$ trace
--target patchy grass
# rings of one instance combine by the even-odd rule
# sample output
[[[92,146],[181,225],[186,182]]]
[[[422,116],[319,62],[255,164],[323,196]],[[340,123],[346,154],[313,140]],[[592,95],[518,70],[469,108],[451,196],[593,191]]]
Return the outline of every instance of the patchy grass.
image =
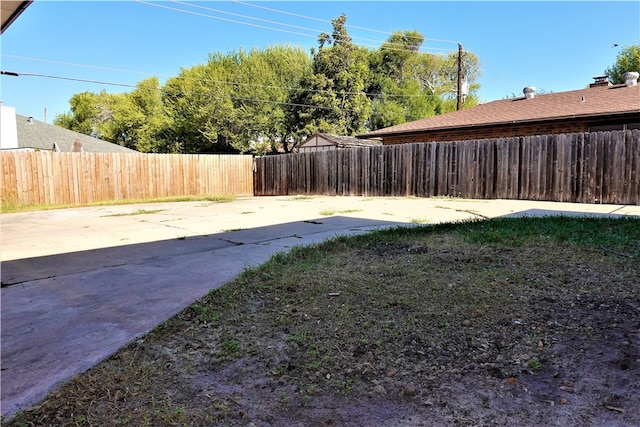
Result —
[[[336,214],[336,210],[327,209],[319,211],[321,212],[318,213],[323,216],[331,216]]]
[[[61,204],[57,205],[41,204],[23,204],[15,200],[3,199],[0,205],[0,213],[13,213],[33,211],[51,210],[83,207],[96,206],[107,206],[132,204],[153,203],[181,202],[192,201],[205,201],[221,203],[235,201],[236,197],[232,195],[214,195],[210,196],[181,196],[146,199],[114,200],[108,201],[94,202],[82,205]]]
[[[412,218],[410,219],[410,223],[415,224],[426,224],[430,222],[430,219],[428,218],[423,218],[419,217],[421,218]]]
[[[351,213],[362,212],[362,209],[351,209],[341,210],[337,211],[337,210],[326,209],[319,212],[320,215],[325,216],[331,216],[337,214],[347,214]]]
[[[101,217],[113,217],[126,216],[130,216],[141,215],[159,213],[157,212],[167,211],[164,209],[149,210],[145,209],[138,209],[134,211],[126,213],[120,213],[104,215]]]
[[[244,271],[236,280],[216,290],[94,368],[68,382],[34,408],[17,416],[8,426],[37,425],[232,425],[521,425],[624,425],[639,425],[640,343],[636,340],[640,307],[640,219],[616,219],[548,217],[493,220],[397,228],[332,240],[274,255],[266,264]]]

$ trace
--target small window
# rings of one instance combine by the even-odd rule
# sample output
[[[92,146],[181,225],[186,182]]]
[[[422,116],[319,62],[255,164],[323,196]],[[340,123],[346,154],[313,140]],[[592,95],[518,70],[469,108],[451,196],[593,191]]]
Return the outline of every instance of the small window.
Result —
[[[599,132],[612,131],[627,130],[640,129],[640,122],[631,122],[629,123],[607,124],[602,124],[590,125],[588,129],[590,133],[591,132]]]
[[[595,125],[589,126],[589,132],[599,132],[614,131],[625,130],[624,128],[625,124],[604,124],[602,125]]]

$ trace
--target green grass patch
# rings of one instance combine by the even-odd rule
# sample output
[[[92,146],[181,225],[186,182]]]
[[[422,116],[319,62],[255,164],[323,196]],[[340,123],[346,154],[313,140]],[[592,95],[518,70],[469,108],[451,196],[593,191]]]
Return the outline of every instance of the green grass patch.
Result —
[[[537,243],[549,240],[557,242],[568,243],[600,249],[604,248],[614,250],[627,251],[629,255],[634,256],[640,253],[640,229],[637,218],[629,217],[618,217],[614,218],[551,216],[546,217],[508,218],[498,218],[482,222],[470,228],[462,227],[461,229],[466,235],[468,240],[475,243],[490,245],[513,246],[520,246],[527,243]]]

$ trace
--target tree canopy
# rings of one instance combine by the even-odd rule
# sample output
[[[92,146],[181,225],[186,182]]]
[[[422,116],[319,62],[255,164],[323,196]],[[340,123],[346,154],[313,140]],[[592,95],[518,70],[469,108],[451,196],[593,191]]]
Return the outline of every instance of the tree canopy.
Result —
[[[144,152],[173,153],[217,153],[236,152],[262,154],[281,151],[290,152],[314,132],[328,132],[343,135],[351,135],[456,110],[458,52],[441,55],[419,52],[425,37],[417,31],[396,31],[376,50],[354,44],[346,28],[347,17],[343,15],[332,20],[332,31],[318,35],[318,46],[308,53],[297,47],[283,46],[209,54],[207,63],[185,68],[161,85],[156,77],[141,81],[132,92],[115,94],[85,92],[74,95],[70,101],[71,110],[55,118],[55,124]],[[463,74],[471,89],[463,107],[478,105],[474,94],[478,89],[479,65],[477,57],[472,52],[464,52],[462,59]]]
[[[635,44],[623,47],[617,56],[616,61],[613,65],[605,69],[604,73],[608,76],[610,81],[614,84],[620,84],[625,82],[623,76],[626,72],[640,72],[640,45]]]

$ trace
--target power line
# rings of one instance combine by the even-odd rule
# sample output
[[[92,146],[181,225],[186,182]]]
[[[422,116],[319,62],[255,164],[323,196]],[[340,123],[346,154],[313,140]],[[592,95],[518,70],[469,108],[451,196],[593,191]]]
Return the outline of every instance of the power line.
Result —
[[[207,7],[176,0],[169,0],[173,3],[195,8],[244,18],[292,28],[316,32],[316,34],[323,33],[323,31],[321,30],[278,22],[264,19],[235,13]],[[352,36],[352,39],[361,40],[378,43],[385,43],[388,45],[404,46],[402,44],[396,43],[383,42],[379,40]],[[392,49],[405,51],[409,49],[402,47]],[[431,48],[431,49],[449,51],[450,49]],[[358,28],[368,30],[362,27],[346,26],[352,28]],[[331,23],[330,21],[320,20],[322,22],[327,22]],[[382,32],[386,34],[393,34],[391,33]],[[241,2],[237,2],[240,4],[245,4]],[[436,39],[428,39],[432,41]],[[376,32],[381,32],[376,30]]]
[[[159,75],[159,74],[141,71],[130,70],[117,68],[84,64],[80,64],[60,61],[46,59],[27,57],[7,54],[3,54],[0,56],[4,57],[17,59],[31,61],[42,62],[54,64],[70,66],[77,67],[97,69],[102,70],[136,74],[149,75]],[[166,75],[161,75],[168,78],[172,76]]]
[[[304,30],[309,30],[318,32],[322,32],[321,30],[317,30],[284,23],[264,19],[235,13],[221,10],[184,2],[176,0],[170,0],[170,2],[186,6],[229,15],[259,21],[271,24],[274,24],[297,29]]]
[[[335,92],[323,89],[314,89],[299,87],[268,85],[260,85],[251,83],[231,82],[223,80],[203,79],[199,79],[191,77],[177,77],[182,79],[204,83],[216,83],[234,86],[239,86],[254,87],[266,89],[280,89],[295,92],[308,92],[325,94],[348,95],[357,95],[361,94],[366,96],[373,97],[378,96],[396,98],[437,98],[440,96],[433,94],[428,94],[408,95],[379,92],[381,93],[365,92],[346,92],[348,91]],[[83,79],[75,77],[57,76],[48,74],[44,74],[24,72],[0,71],[0,74],[13,76],[40,77],[53,79],[74,81],[78,82],[98,84],[106,86],[114,86],[134,88],[138,88],[138,85],[123,83],[118,83],[87,79]],[[180,92],[184,94],[197,94],[203,92]],[[243,99],[248,100],[253,98],[230,97],[236,99]],[[272,102],[269,100],[253,99],[257,101]],[[312,108],[312,105],[304,105]],[[78,63],[73,65],[80,66]]]
[[[209,80],[187,77],[191,80],[229,85],[281,89],[292,91],[304,91],[318,93],[334,93],[339,96],[346,95],[362,94],[370,97],[377,96],[401,98],[422,97],[439,97],[435,95],[428,95],[424,94],[414,95],[356,92],[332,92],[327,90],[287,87],[272,85],[258,85],[249,83]],[[143,0],[134,0],[134,2],[188,14],[271,30],[312,37],[317,37],[314,35],[296,32],[217,17],[149,2]],[[71,77],[32,73],[23,73],[19,75],[73,81],[119,87],[136,88],[136,85],[101,81]],[[275,21],[267,20],[187,3],[176,0],[170,0],[177,4],[231,15],[294,28],[317,32],[320,31],[304,27],[291,25]],[[64,65],[100,69],[111,71],[141,74],[154,75],[153,73],[106,67],[32,58],[8,55],[3,56],[21,59],[54,63]],[[308,19],[313,19],[325,23],[330,21],[294,14],[287,12],[260,6],[258,7],[280,13],[284,13]],[[269,100],[235,97],[242,100],[261,102],[274,102]],[[354,28],[381,33],[393,34],[362,27],[348,26]],[[249,6],[254,6],[237,0],[236,3]],[[314,107],[319,106],[296,104],[301,106]],[[430,39],[439,41],[450,42],[446,40]],[[388,48],[389,43],[385,42],[385,47]],[[416,51],[409,49],[397,49],[403,50]]]
[[[20,76],[33,77],[39,77],[55,79],[73,81],[89,83],[105,85],[135,88],[136,86],[134,85],[118,83],[100,81],[84,79],[68,77],[51,75],[34,73],[22,72],[19,73],[15,72],[6,71],[2,70],[0,74],[18,77]]]
[[[110,86],[136,88],[137,86],[128,84],[91,80],[43,74],[33,73],[19,73],[10,71],[0,70],[0,74],[5,75],[19,77],[19,76],[48,78],[82,82]],[[204,93],[179,91],[178,94],[185,95],[201,94],[218,99],[226,99],[255,102],[259,102],[283,105],[305,107],[321,109],[333,109],[330,107],[326,107],[315,105],[295,103],[251,98],[231,96],[219,96],[208,93]],[[163,91],[162,87],[154,90]],[[345,109],[344,111],[353,111]]]
[[[288,33],[296,35],[311,37],[315,37],[314,35],[299,33],[287,30],[275,28],[268,27],[260,25],[219,17],[186,10],[149,2],[141,0],[133,0],[134,2],[151,6],[170,10],[193,15],[214,19],[228,22],[251,26],[259,28]]]
[[[255,4],[247,3],[237,0],[230,0],[232,2],[252,7],[297,17],[316,21],[330,24],[333,22],[322,19],[298,14],[290,12],[266,7]],[[392,35],[393,33],[385,31],[363,27],[347,24],[346,27],[372,32],[389,35]],[[441,39],[429,38],[423,38],[427,40],[448,43],[458,44],[458,41],[445,40]]]
[[[278,28],[268,27],[263,25],[240,21],[201,13],[173,7],[141,0],[132,0],[135,2],[149,6],[156,7],[173,11],[207,18],[264,29],[268,30],[281,32],[300,36],[317,38],[317,34],[309,34]],[[304,27],[299,27],[273,21],[268,21],[257,18],[248,17],[241,15],[239,15],[251,19],[269,22],[278,25],[300,28],[305,30],[318,32],[316,30]],[[176,1],[175,3],[181,4],[203,9],[210,9],[205,7],[193,5]],[[411,49],[387,47],[386,48],[390,50],[407,51],[412,51]],[[428,49],[448,52],[452,49],[434,48],[429,48]],[[376,45],[366,44],[362,44],[362,46],[369,47],[377,47]],[[385,43],[377,40],[372,40],[377,43]],[[226,13],[238,16],[238,15],[229,12],[221,12]],[[371,41],[371,39],[363,39],[366,40]],[[420,52],[424,54],[429,52]]]
[[[199,92],[191,92],[179,91],[179,95],[203,95],[217,99],[229,99],[239,101],[257,102],[270,104],[281,105],[292,107],[298,107],[313,108],[323,110],[332,110],[332,107],[326,107],[319,105],[297,103],[293,102],[277,101],[269,99],[250,98],[230,95],[226,96],[215,95],[211,93]],[[30,73],[18,73],[11,71],[0,70],[0,74],[17,77],[21,76],[30,77],[38,77],[61,80],[65,80],[86,83],[98,84],[104,86],[112,86],[134,88],[138,86],[129,84],[109,82],[71,77],[57,76],[48,74]],[[176,94],[165,88],[154,88],[154,90],[161,91],[165,90],[169,94]],[[341,92],[336,92],[337,95],[348,94],[356,94],[356,92],[343,93]],[[343,111],[355,111],[350,109],[343,109]],[[363,95],[370,95],[364,92]],[[413,96],[421,96],[419,95],[410,95]]]
[[[335,93],[338,95],[352,95],[362,93],[367,96],[380,96],[400,98],[406,98],[429,97],[425,94],[415,95],[411,95],[388,93],[350,92],[343,91],[341,92],[333,92],[329,90],[317,89],[298,87],[271,85],[263,85],[251,83],[189,77],[176,77],[168,75],[162,75],[163,77],[184,79],[186,80],[205,83],[213,83],[234,86],[254,87],[264,89],[278,89],[292,91],[303,91],[317,93]],[[25,60],[51,63],[71,66],[122,72],[142,74],[153,76],[159,76],[156,74],[146,72],[112,68],[108,67],[80,64],[36,58],[25,57],[5,54],[0,55],[6,57]],[[55,78],[92,83],[101,83],[93,80],[86,80],[67,77],[52,76],[49,78]],[[137,85],[129,85],[118,83],[114,83],[113,85],[136,88]],[[37,74],[25,72],[18,74],[28,76],[42,76]],[[41,75],[44,77],[50,77],[47,75]],[[103,83],[110,85],[107,81]],[[434,98],[438,95],[432,95]]]

